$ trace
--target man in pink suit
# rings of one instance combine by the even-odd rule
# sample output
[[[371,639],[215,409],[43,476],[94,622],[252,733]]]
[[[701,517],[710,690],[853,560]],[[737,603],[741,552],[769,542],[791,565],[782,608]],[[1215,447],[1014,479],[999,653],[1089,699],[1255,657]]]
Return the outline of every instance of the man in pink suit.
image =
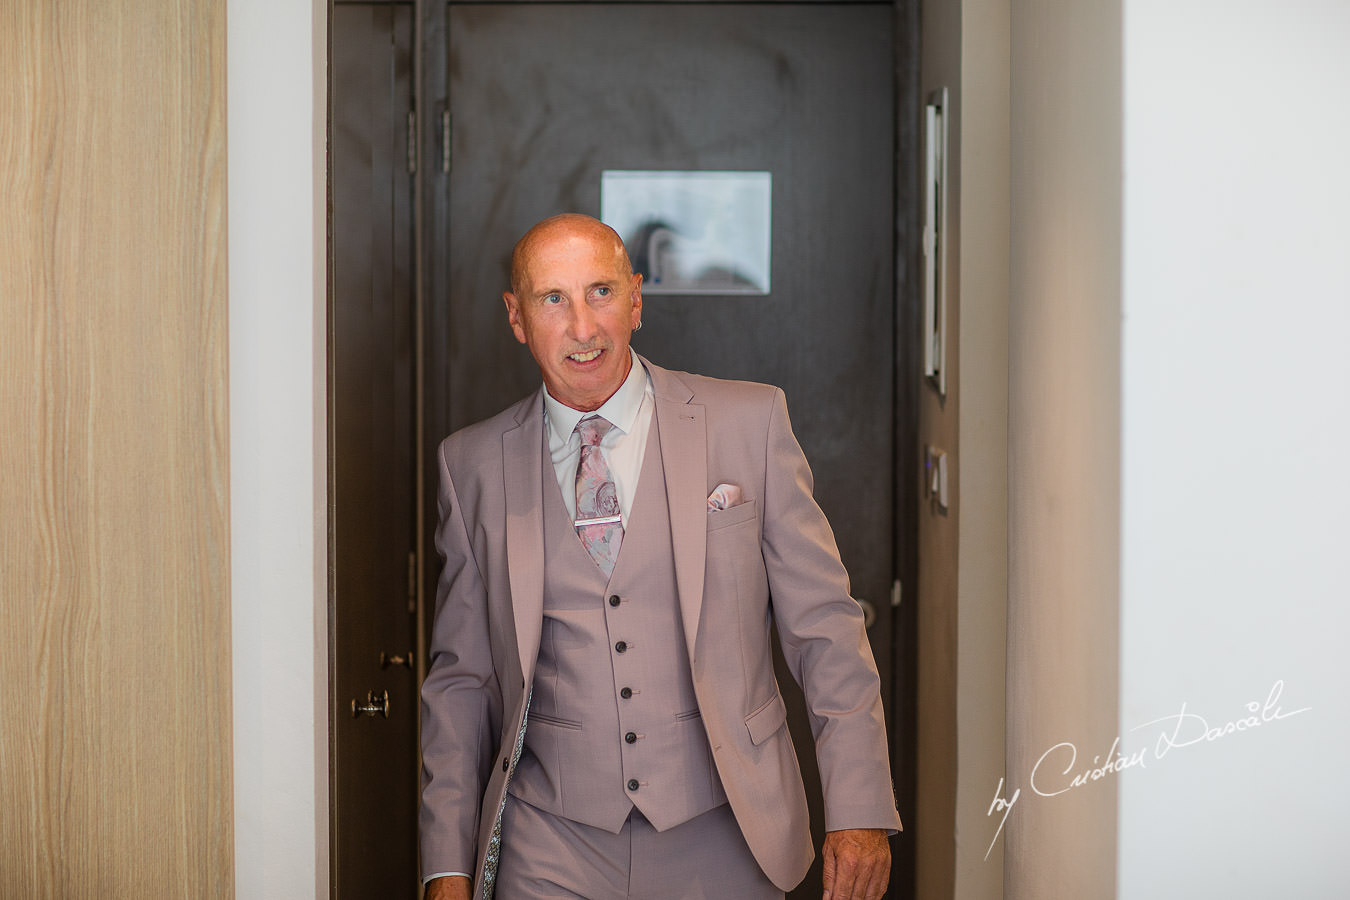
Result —
[[[595,219],[569,213],[536,224],[516,245],[506,306],[509,325],[540,366],[543,388],[505,411],[448,437],[440,447],[438,551],[444,556],[422,705],[424,777],[420,826],[422,868],[429,898],[654,898],[780,898],[803,879],[813,856],[805,795],[772,665],[770,625],[776,622],[785,658],[805,692],[824,791],[824,886],[827,900],[879,899],[889,878],[888,834],[900,829],[891,788],[878,676],[830,527],[812,497],[812,475],[790,428],[783,393],[774,387],[666,371],[631,352],[628,339],[642,321],[641,274],[634,274],[619,236]]]

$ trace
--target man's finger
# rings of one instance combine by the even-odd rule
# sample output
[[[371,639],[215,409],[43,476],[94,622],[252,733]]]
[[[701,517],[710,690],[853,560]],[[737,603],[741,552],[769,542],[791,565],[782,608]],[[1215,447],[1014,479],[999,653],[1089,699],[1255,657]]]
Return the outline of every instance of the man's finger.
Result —
[[[864,888],[860,888],[858,896],[867,900],[880,900],[884,896],[889,883],[889,863],[883,864],[879,861],[870,868],[869,876]]]
[[[824,855],[823,900],[849,900],[854,894],[858,871],[858,863],[853,848],[839,842],[827,841]]]
[[[835,856],[832,844],[827,840],[822,850],[822,881],[823,889],[822,900],[833,900],[832,890],[835,877]]]
[[[855,896],[856,880],[852,871],[846,871],[850,867],[840,866],[836,868],[835,882],[832,888],[825,893],[826,900],[852,900]]]

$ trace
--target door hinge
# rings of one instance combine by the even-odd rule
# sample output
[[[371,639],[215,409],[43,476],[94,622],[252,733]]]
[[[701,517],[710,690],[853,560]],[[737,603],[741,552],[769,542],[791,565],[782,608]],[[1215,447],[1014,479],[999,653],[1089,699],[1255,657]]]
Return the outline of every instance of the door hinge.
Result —
[[[418,153],[417,152],[417,125],[415,111],[409,111],[407,115],[407,166],[409,174],[416,174]]]
[[[415,552],[409,552],[408,557],[407,584],[407,609],[409,613],[416,613],[417,582],[417,556]]]
[[[441,115],[441,128],[442,132],[441,139],[442,152],[441,169],[443,174],[449,174],[451,170],[451,143],[452,121],[450,110],[444,110]]]

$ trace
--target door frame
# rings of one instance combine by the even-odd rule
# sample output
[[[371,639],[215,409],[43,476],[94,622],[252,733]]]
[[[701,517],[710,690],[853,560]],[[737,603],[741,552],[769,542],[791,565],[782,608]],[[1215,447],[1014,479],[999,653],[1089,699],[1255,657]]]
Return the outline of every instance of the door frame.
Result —
[[[917,789],[918,653],[918,523],[921,487],[918,430],[921,377],[921,152],[921,0],[889,0],[894,12],[895,229],[894,234],[895,360],[892,419],[894,431],[893,554],[894,576],[901,586],[899,605],[892,616],[890,705],[886,710],[892,773],[902,822],[913,823]],[[417,553],[419,562],[417,584],[419,681],[425,674],[425,645],[439,564],[430,549],[437,487],[427,460],[434,460],[436,446],[448,432],[450,417],[447,358],[435,350],[450,344],[449,304],[429,304],[426,298],[447,296],[449,247],[448,141],[454,116],[449,106],[449,0],[414,0],[414,106],[417,123],[418,163],[414,177],[416,384]],[[891,897],[903,900],[914,897],[915,840],[899,839],[893,842]],[[829,4],[838,0],[778,0],[783,3]],[[492,0],[499,3],[545,3],[553,0]],[[672,0],[628,0],[633,3],[664,3]],[[733,3],[737,0],[705,0],[714,3]]]

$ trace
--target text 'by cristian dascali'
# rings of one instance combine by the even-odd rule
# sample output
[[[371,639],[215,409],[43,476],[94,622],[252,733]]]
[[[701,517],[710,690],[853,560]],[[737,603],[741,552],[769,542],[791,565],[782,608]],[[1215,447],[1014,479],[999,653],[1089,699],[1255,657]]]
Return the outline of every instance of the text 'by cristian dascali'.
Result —
[[[1078,747],[1069,741],[1056,744],[1043,753],[1032,768],[1028,781],[1031,792],[1041,797],[1054,797],[1134,767],[1147,768],[1148,762],[1162,760],[1173,750],[1214,742],[1238,733],[1252,730],[1309,711],[1311,706],[1285,712],[1280,704],[1285,682],[1275,681],[1264,702],[1255,699],[1245,705],[1246,715],[1212,726],[1204,716],[1190,710],[1184,701],[1179,712],[1145,722],[1130,729],[1130,733],[1156,728],[1157,739],[1124,756],[1119,753],[1121,738],[1117,736],[1105,756],[1095,755],[1090,764],[1080,763]],[[1022,796],[1022,788],[1017,788],[1007,797],[1002,777],[986,815],[1003,814],[985,857],[986,861],[1003,830],[1009,814]]]

